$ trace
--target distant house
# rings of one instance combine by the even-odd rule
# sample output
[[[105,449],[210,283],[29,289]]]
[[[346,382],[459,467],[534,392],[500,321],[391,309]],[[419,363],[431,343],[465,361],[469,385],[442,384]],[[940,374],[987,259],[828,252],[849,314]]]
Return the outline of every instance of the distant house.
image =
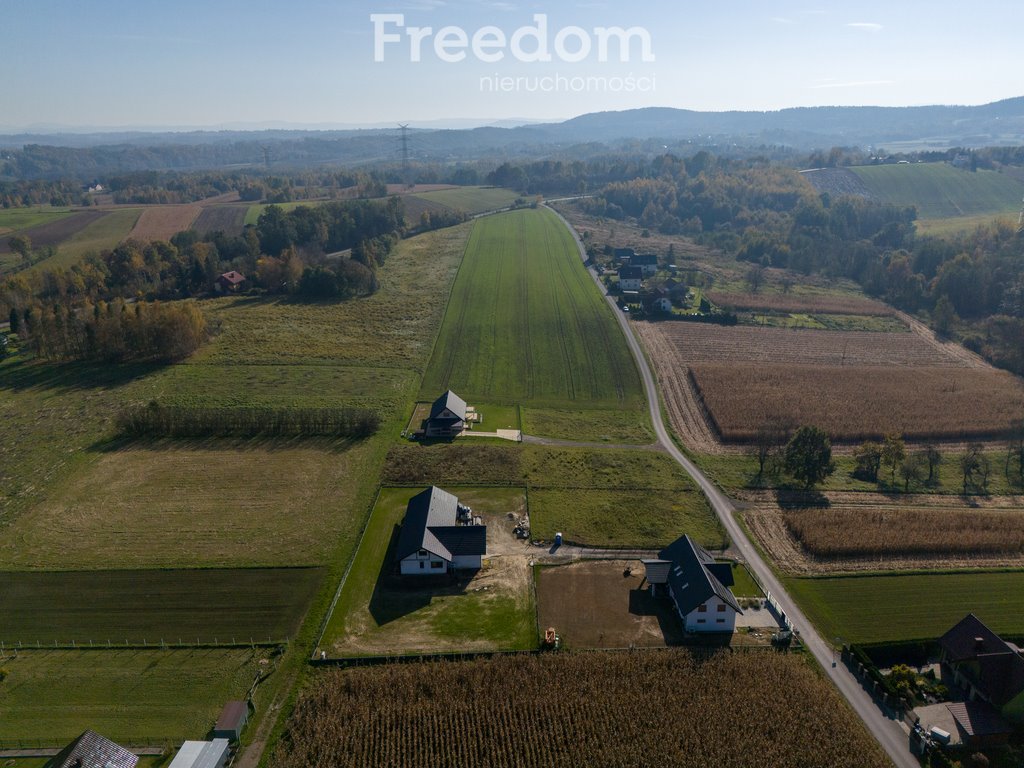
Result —
[[[628,263],[636,253],[633,248],[614,248],[613,252],[613,256],[616,261],[620,263]]]
[[[622,267],[618,270],[619,286],[620,290],[639,290],[642,286],[643,276],[643,272],[641,268],[632,266]]]
[[[235,700],[226,703],[214,727],[212,735],[216,739],[227,739],[231,741],[238,741],[247,722],[248,716],[248,702]]]
[[[736,617],[743,612],[729,588],[733,583],[731,567],[728,563],[717,563],[711,555],[686,535],[660,552],[657,560],[643,560],[647,580],[655,594],[664,589],[673,602],[687,632],[702,633],[725,632],[734,632]]]
[[[672,309],[672,303],[668,291],[663,288],[657,288],[647,293],[642,295],[642,303],[645,310],[650,313],[671,313]]]
[[[87,730],[74,740],[57,755],[46,763],[46,768],[135,768],[139,758],[128,750],[91,730]]]
[[[467,406],[466,402],[449,389],[433,403],[428,417],[425,422],[424,429],[427,437],[448,437],[460,435],[466,427],[467,421]]]
[[[941,662],[952,672],[954,684],[962,688],[968,702],[986,702],[1010,721],[1024,723],[1024,659],[1019,648],[1003,640],[973,614],[969,614],[939,639]]]
[[[399,536],[395,554],[402,576],[423,576],[444,574],[456,570],[479,570],[482,565],[482,558],[486,553],[486,526],[479,523],[469,508],[459,503],[457,496],[433,486],[409,500]]]
[[[630,260],[630,266],[641,268],[644,276],[652,276],[657,272],[658,266],[658,259],[657,255],[651,254],[636,254]]]
[[[241,273],[233,270],[222,274],[216,279],[215,286],[217,291],[225,293],[238,291],[246,279]]]
[[[227,738],[216,738],[211,741],[185,741],[172,761],[168,768],[225,768],[230,752],[230,745]]]

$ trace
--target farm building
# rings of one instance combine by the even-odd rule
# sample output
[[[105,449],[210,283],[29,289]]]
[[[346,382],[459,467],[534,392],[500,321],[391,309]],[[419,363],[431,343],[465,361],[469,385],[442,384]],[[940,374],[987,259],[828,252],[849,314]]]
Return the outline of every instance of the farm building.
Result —
[[[1019,723],[1024,722],[1024,660],[1019,649],[1003,640],[973,614],[969,614],[939,639],[939,643],[942,662],[953,675],[954,684],[964,690],[966,701],[986,703],[1010,720]]]
[[[212,741],[185,741],[168,768],[222,768],[226,765],[229,754],[230,745],[228,740],[224,738],[216,738]]]
[[[46,768],[134,768],[138,761],[138,757],[126,749],[91,730],[86,730],[46,764]]]
[[[642,287],[643,273],[639,267],[629,266],[627,267],[622,267],[618,270],[619,286],[620,290],[624,291],[631,290],[638,290]]]
[[[215,287],[218,292],[226,293],[231,292],[237,292],[246,279],[241,273],[233,270],[222,274],[218,277],[215,283]]]
[[[658,259],[657,255],[651,254],[636,254],[630,260],[630,266],[635,267],[639,267],[645,277],[654,275],[657,271],[658,267]]]
[[[248,716],[248,702],[235,700],[226,703],[213,729],[213,738],[218,739],[227,739],[233,741],[238,741],[246,724]]]
[[[674,603],[687,632],[705,633],[718,632],[734,632],[736,617],[742,610],[729,588],[733,582],[731,567],[726,563],[716,563],[713,557],[688,536],[684,536],[659,553],[659,560],[643,560],[647,579],[654,595],[664,590]]]
[[[398,540],[395,557],[402,575],[428,576],[449,573],[455,570],[472,570],[481,568],[482,558],[486,553],[486,526],[479,523],[469,508],[460,504],[456,496],[436,487],[432,487],[414,496],[409,502]]]
[[[424,424],[425,434],[429,437],[447,437],[460,435],[466,429],[468,408],[466,402],[449,389],[432,404],[429,415]]]

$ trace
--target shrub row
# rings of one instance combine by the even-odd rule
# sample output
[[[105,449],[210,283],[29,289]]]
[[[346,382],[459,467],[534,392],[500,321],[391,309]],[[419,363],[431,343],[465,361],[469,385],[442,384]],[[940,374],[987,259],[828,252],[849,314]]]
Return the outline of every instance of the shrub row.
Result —
[[[309,407],[287,408],[259,407],[218,407],[162,405],[152,401],[148,406],[136,406],[123,409],[117,416],[118,433],[127,437],[188,437],[193,438],[226,436],[241,437],[274,436],[301,437],[367,437],[378,429],[380,421],[378,414],[371,410],[358,408],[323,408]]]

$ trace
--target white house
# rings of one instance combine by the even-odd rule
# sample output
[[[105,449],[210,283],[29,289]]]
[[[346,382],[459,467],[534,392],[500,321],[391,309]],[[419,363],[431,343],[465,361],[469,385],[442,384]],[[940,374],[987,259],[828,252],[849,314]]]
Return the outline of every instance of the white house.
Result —
[[[658,560],[644,560],[647,580],[654,593],[665,590],[674,603],[686,631],[695,633],[734,632],[736,617],[743,612],[729,588],[733,582],[731,568],[728,563],[716,563],[713,557],[687,535],[660,552]]]
[[[638,290],[642,287],[643,277],[643,272],[640,267],[629,266],[618,269],[619,287],[621,291],[634,290]]]
[[[396,547],[395,559],[399,564],[403,576],[423,576],[443,574],[456,570],[479,570],[482,565],[482,558],[486,553],[486,526],[479,523],[468,507],[461,505],[453,494],[433,486],[413,497],[409,502]]]

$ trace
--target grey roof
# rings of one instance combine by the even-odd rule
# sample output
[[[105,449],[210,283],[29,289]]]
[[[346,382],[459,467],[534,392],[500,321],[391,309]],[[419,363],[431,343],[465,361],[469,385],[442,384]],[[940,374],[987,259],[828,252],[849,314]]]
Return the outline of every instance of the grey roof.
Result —
[[[635,266],[628,266],[626,267],[621,267],[618,271],[618,275],[620,279],[642,279],[643,275],[642,268]]]
[[[238,700],[233,700],[226,703],[215,725],[215,730],[240,730],[245,724],[248,718],[248,706],[247,702]]]
[[[668,579],[674,599],[681,614],[686,615],[711,598],[716,596],[739,613],[743,613],[731,591],[722,582],[716,574],[722,571],[712,556],[686,535],[662,551],[658,556],[664,560],[671,560],[673,564]]]
[[[457,416],[461,420],[465,420],[467,407],[466,402],[452,391],[448,390],[443,394],[432,404],[429,418],[434,419],[438,417],[443,411],[447,409]]]
[[[460,526],[457,521],[458,505],[457,497],[439,488],[433,486],[414,497],[409,501],[396,548],[395,560],[401,560],[421,550],[426,550],[450,562],[457,555],[482,555],[486,553],[486,526]]]
[[[229,749],[229,740],[221,738],[210,741],[185,741],[168,768],[217,768],[225,762],[225,757]]]
[[[73,741],[47,764],[52,768],[135,768],[139,758],[126,749],[91,730],[87,730]]]
[[[658,258],[656,254],[637,254],[630,258],[630,266],[640,266],[651,265],[656,266]]]

